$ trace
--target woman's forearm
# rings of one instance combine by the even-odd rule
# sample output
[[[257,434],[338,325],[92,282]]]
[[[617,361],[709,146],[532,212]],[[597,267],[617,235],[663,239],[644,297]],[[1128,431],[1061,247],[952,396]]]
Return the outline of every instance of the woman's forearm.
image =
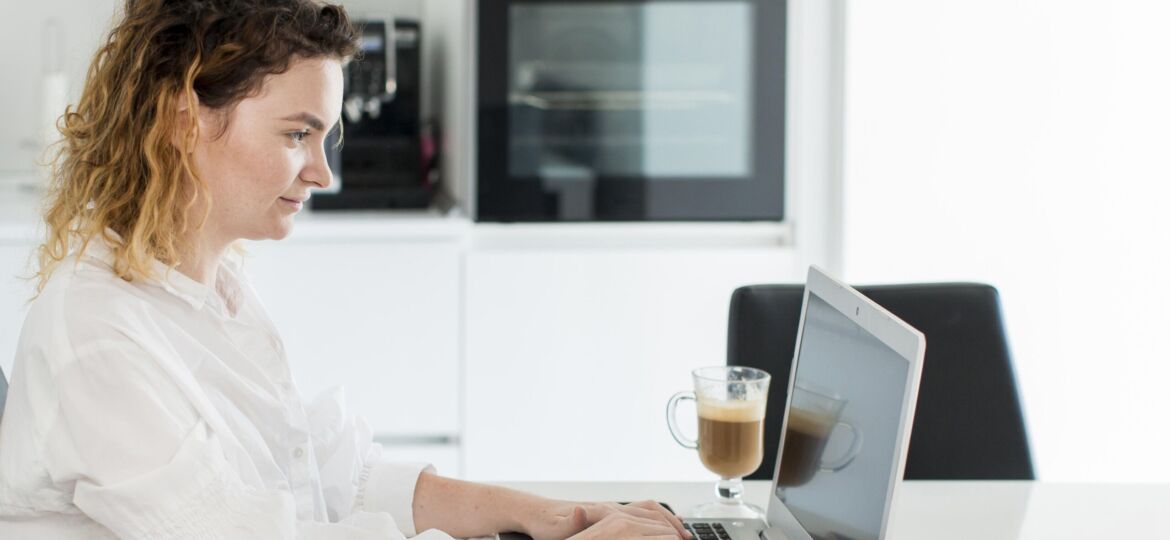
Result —
[[[531,519],[531,514],[540,512],[548,501],[536,496],[501,487],[458,480],[427,473],[422,473],[416,485],[413,502],[413,514],[416,531],[439,529],[454,537],[488,536],[501,531],[524,531],[523,525]]]

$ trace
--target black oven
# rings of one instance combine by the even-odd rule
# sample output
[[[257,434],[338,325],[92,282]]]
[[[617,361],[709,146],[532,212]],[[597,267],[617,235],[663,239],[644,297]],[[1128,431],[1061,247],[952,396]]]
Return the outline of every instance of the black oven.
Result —
[[[478,3],[476,215],[483,222],[782,220],[784,215],[786,1],[778,0],[482,0]]]

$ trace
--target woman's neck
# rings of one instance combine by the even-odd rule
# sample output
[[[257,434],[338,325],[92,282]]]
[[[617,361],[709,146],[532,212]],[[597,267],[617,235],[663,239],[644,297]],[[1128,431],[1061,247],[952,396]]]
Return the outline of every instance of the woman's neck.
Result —
[[[210,232],[205,230],[200,233],[189,245],[193,246],[182,256],[176,269],[180,272],[193,280],[208,286],[214,286],[217,275],[217,270],[231,243],[227,241],[217,240]]]

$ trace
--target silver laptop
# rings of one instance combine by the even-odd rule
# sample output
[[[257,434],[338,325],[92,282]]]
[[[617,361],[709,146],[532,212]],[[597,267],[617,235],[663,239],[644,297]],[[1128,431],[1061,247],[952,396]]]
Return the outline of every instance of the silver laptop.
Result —
[[[925,347],[925,336],[861,294],[814,267],[809,270],[795,353],[788,382],[788,399],[765,522],[683,519],[700,539],[749,540],[883,540],[887,538],[895,492],[903,475]]]
[[[707,519],[683,518],[684,524],[701,540],[887,540],[893,502],[904,468],[925,348],[925,336],[853,289],[837,281],[813,266],[808,274],[794,360],[791,369],[781,437],[765,520]],[[502,535],[501,539],[526,537]]]

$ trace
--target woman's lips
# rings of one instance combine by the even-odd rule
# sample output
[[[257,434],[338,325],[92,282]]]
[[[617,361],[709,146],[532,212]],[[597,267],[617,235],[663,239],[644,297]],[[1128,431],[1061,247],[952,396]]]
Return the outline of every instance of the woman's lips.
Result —
[[[295,210],[300,210],[303,206],[305,199],[296,199],[284,197],[280,197],[281,202],[287,205]]]

